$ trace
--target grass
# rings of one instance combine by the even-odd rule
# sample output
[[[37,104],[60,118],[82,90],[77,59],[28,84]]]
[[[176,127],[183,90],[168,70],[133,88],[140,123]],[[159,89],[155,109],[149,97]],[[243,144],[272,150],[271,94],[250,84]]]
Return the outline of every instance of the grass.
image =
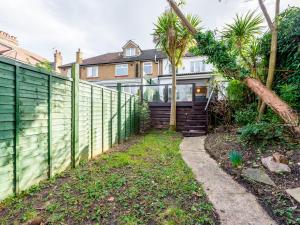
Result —
[[[21,224],[38,218],[47,224],[126,224],[130,225],[139,224],[164,224],[168,225],[177,224],[217,224],[217,220],[212,206],[208,201],[200,184],[196,182],[191,171],[182,160],[179,150],[181,138],[178,134],[167,131],[152,131],[130,147],[124,151],[107,153],[101,156],[96,160],[82,164],[74,170],[67,171],[60,176],[35,187],[19,196],[7,200],[0,205],[0,224]]]

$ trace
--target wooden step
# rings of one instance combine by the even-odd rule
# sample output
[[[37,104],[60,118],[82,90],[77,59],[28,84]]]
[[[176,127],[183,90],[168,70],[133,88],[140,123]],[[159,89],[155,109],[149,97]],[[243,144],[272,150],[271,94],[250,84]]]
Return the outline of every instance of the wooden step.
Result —
[[[193,126],[197,125],[201,125],[199,126],[203,125],[207,125],[208,121],[207,119],[202,119],[204,120],[188,120],[186,121],[186,125],[189,126],[189,125],[191,126],[195,125]]]
[[[203,125],[186,125],[185,128],[186,131],[193,130],[197,130],[206,131],[207,130],[207,126]]]
[[[187,120],[207,120],[207,116],[205,115],[203,115],[191,114],[187,116]]]
[[[189,130],[191,131],[184,131],[182,132],[184,137],[194,137],[203,136],[207,134],[207,132],[205,131],[193,130]]]

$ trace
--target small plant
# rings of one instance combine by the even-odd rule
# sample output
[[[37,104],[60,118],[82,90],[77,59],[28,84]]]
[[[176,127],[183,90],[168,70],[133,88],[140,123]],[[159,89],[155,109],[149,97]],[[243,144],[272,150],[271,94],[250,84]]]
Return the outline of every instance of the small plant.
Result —
[[[229,154],[229,158],[234,168],[235,166],[236,168],[242,165],[242,156],[238,151],[232,150]]]
[[[280,124],[271,123],[263,122],[258,122],[260,123],[249,124],[239,129],[240,136],[239,137],[242,142],[246,144],[260,145],[263,146],[269,145],[273,143],[282,139],[283,135],[283,126]]]
[[[239,125],[243,125],[241,126],[247,125],[252,123],[257,120],[256,119],[258,113],[257,112],[257,105],[255,104],[251,104],[245,108],[235,112],[234,119],[235,117],[235,122]]]

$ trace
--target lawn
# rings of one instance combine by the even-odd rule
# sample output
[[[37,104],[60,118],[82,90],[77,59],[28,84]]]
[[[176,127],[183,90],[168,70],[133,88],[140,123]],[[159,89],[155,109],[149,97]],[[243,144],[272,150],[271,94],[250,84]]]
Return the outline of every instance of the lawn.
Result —
[[[83,163],[74,170],[70,170],[54,178],[35,187],[18,197],[11,198],[0,204],[0,224],[17,224],[36,221],[48,224],[181,224],[218,224],[216,215],[212,206],[208,201],[201,185],[197,183],[191,171],[185,164],[181,157],[179,150],[179,145],[182,139],[180,135],[169,131],[151,131],[148,135],[132,138],[126,148],[117,147],[109,153],[105,154],[94,160],[87,163]]]

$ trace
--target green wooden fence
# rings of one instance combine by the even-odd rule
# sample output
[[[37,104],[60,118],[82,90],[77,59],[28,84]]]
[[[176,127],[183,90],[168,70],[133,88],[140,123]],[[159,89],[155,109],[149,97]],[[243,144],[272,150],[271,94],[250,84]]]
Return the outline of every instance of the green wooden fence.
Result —
[[[138,97],[122,92],[119,85],[118,91],[109,89],[83,81],[79,80],[79,65],[73,65],[72,72],[72,79],[45,72],[39,69],[7,59],[0,58],[0,200],[26,189],[42,180],[49,178],[71,166],[75,167],[82,160],[88,160],[106,151],[114,145],[124,141],[130,136],[138,131],[138,122],[137,111]]]

